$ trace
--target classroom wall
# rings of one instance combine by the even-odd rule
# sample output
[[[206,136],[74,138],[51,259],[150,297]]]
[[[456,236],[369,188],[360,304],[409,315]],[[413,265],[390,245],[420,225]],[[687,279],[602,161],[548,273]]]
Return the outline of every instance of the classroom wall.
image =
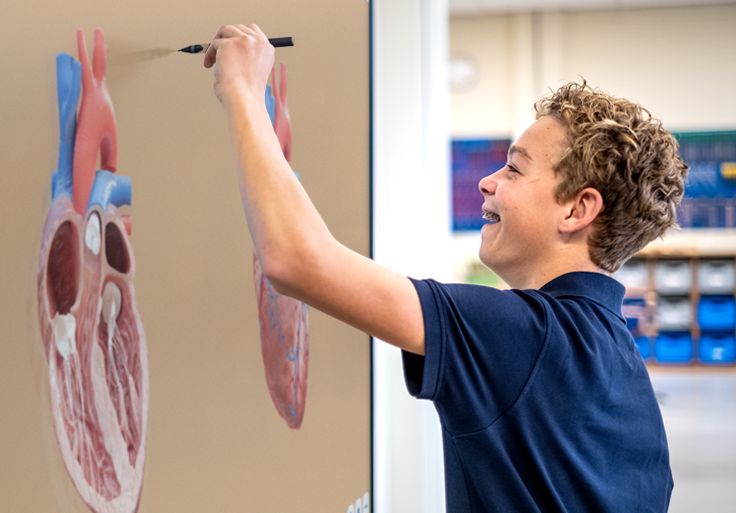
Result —
[[[736,105],[731,99],[736,70],[733,50],[736,46],[736,4],[719,5],[527,12],[452,17],[450,23],[450,58],[473,62],[477,73],[467,86],[451,92],[451,136],[456,139],[517,138],[534,119],[533,104],[550,90],[582,76],[593,86],[642,104],[662,120],[666,128],[677,131],[730,130],[736,128]],[[481,238],[477,232],[456,232],[452,242],[453,280],[464,281],[470,267],[479,264],[477,253]]]
[[[531,12],[452,18],[450,26],[450,57],[468,58],[475,62],[478,72],[476,83],[468,89],[451,94],[452,137],[517,137],[532,118],[531,105],[550,89],[582,76],[592,85],[640,103],[662,118],[666,127],[675,130],[716,130],[733,129],[736,125],[736,104],[730,100],[736,73],[733,50],[736,46],[736,4],[697,6],[603,10]]]
[[[125,2],[72,0],[65,2],[32,0],[4,4],[0,24],[0,39],[7,50],[0,85],[0,355],[0,511],[32,511],[77,513],[87,511],[65,470],[57,445],[50,412],[48,369],[37,318],[37,269],[43,225],[50,203],[50,173],[56,169],[59,131],[56,97],[55,56],[62,51],[77,57],[76,28],[84,28],[90,55],[94,28],[102,27],[109,50],[107,81],[118,124],[118,174],[132,178],[132,246],[136,264],[135,289],[147,339],[150,368],[150,403],[147,454],[140,512],[267,511],[343,511],[370,490],[370,352],[368,336],[310,309],[310,356],[305,418],[299,430],[291,430],[276,412],[265,383],[252,269],[252,247],[241,204],[225,118],[212,90],[212,72],[201,67],[202,58],[170,51],[190,44],[208,42],[223,23],[258,23],[269,36],[293,36],[296,47],[276,50],[276,62],[285,62],[289,73],[288,99],[293,135],[292,165],[335,237],[358,253],[369,255],[369,4],[363,0],[298,3],[281,0],[245,4],[231,0],[208,2]]]
[[[449,93],[446,86],[448,16],[446,0],[393,0],[373,3],[373,155],[374,257],[378,263],[411,277],[444,280],[449,277],[449,245],[450,237],[448,155],[449,145]],[[380,513],[444,513],[444,482],[441,430],[435,407],[428,401],[416,400],[409,395],[404,382],[400,350],[377,340],[374,344],[374,469],[375,506]]]

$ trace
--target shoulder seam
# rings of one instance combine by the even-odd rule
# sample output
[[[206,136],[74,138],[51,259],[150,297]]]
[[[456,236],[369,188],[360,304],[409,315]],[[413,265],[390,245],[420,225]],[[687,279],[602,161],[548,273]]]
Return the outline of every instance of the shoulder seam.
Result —
[[[540,301],[542,305],[544,314],[545,334],[541,349],[527,380],[518,396],[509,408],[488,425],[485,429],[489,428],[497,422],[511,413],[524,398],[527,394],[532,385],[538,371],[541,362],[544,358],[547,350],[550,337],[551,327],[550,319],[551,315],[551,308],[547,300],[543,297],[539,297]]]
[[[551,313],[551,308],[545,298],[537,296],[543,308],[545,329],[544,339],[540,351],[529,375],[518,396],[508,409],[499,415],[487,425],[479,429],[472,432],[466,433],[451,434],[452,439],[458,437],[462,437],[482,432],[490,428],[497,422],[511,413],[523,399],[530,389],[538,371],[541,361],[544,357],[547,350],[551,329],[551,324],[549,321]]]

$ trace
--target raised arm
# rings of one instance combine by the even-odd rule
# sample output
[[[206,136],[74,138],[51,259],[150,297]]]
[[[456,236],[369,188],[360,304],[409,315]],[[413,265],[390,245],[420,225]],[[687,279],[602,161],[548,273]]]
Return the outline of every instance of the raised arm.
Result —
[[[234,25],[220,27],[205,56],[204,67],[214,67],[215,92],[227,116],[235,156],[243,206],[254,245],[266,276],[278,292],[302,301],[369,334],[408,351],[424,354],[424,332],[422,312],[417,294],[410,280],[350,250],[335,240],[288,165],[272,127],[263,101],[267,81],[273,65],[274,49],[256,25]]]

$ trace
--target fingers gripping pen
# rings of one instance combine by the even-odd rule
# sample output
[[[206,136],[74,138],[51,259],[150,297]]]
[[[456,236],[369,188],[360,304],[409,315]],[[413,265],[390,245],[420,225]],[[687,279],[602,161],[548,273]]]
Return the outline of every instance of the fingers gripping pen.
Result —
[[[276,48],[281,47],[295,46],[291,37],[281,37],[279,38],[269,38],[269,43]],[[204,52],[206,52],[209,46],[209,44],[200,45],[198,44],[188,46],[179,50],[181,52],[193,54]]]

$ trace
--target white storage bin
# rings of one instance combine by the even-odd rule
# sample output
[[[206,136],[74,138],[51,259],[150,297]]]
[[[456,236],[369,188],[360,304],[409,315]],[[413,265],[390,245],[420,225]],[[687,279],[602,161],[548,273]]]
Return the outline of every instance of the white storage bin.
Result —
[[[656,318],[659,330],[689,330],[692,318],[692,312],[690,298],[670,297],[660,297],[657,302]]]
[[[702,260],[699,265],[699,288],[701,293],[706,294],[731,294],[734,290],[734,260]]]
[[[613,274],[613,278],[620,282],[622,284],[628,289],[645,289],[647,286],[647,265],[645,261],[639,260],[630,260],[621,267],[618,271]]]
[[[656,265],[655,280],[657,292],[661,294],[689,294],[691,285],[691,268],[689,260],[659,260]]]

